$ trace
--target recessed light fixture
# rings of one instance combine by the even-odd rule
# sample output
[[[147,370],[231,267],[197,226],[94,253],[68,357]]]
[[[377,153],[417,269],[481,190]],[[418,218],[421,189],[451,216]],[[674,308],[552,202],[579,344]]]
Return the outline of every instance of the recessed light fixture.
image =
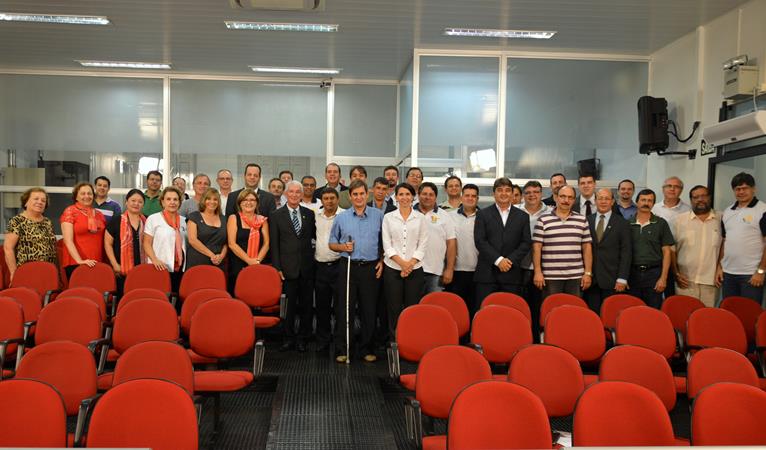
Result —
[[[258,22],[224,21],[227,29],[238,30],[269,31],[282,31],[305,32],[338,32],[338,24],[325,24],[303,23],[280,23]]]
[[[334,68],[314,68],[292,67],[273,67],[253,66],[249,66],[254,72],[269,73],[279,73],[302,74],[332,75],[338,75],[342,69]]]
[[[450,36],[477,37],[506,38],[533,39],[551,39],[556,33],[556,31],[512,30],[488,29],[453,28],[445,28],[444,34]]]
[[[136,69],[161,69],[166,70],[171,69],[171,65],[167,63],[132,62],[118,61],[104,61],[82,60],[74,60],[83,66],[88,67],[113,68]]]
[[[49,23],[58,24],[94,25],[109,25],[111,22],[106,16],[87,16],[65,15],[43,14],[22,13],[0,12],[0,21],[21,22]]]

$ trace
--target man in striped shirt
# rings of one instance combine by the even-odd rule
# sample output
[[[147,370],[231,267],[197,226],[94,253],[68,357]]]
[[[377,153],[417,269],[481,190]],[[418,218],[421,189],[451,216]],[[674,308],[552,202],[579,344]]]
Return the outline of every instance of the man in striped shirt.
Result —
[[[573,211],[572,207],[576,198],[574,188],[570,186],[562,186],[556,199],[556,207],[548,214],[541,216],[537,221],[532,239],[533,243],[534,285],[543,291],[543,298],[555,293],[568,293],[578,296],[591,285],[592,279],[591,269],[592,265],[591,235],[586,217]]]

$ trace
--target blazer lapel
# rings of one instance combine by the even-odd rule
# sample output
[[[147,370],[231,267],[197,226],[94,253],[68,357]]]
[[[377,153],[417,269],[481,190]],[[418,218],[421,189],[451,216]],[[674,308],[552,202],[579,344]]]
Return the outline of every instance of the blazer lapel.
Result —
[[[608,222],[607,223],[604,231],[604,235],[602,237],[602,242],[609,234],[615,224],[616,218],[615,214],[613,212]]]

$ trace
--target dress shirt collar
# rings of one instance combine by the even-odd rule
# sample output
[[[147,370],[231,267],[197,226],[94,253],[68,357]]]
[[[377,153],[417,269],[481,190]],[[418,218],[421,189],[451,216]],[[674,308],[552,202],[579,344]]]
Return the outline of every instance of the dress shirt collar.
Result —
[[[526,203],[523,204],[523,205],[519,207],[530,216],[538,216],[543,214],[549,211],[549,206],[544,203],[540,202],[540,209],[533,213],[529,211],[526,207]]]
[[[459,214],[465,217],[472,217],[476,215],[476,214],[480,209],[477,204],[476,208],[474,212],[471,216],[469,216],[464,212],[464,208],[462,204],[458,207],[457,212]]]
[[[687,214],[689,214],[690,220],[699,220],[703,222],[716,219],[717,217],[715,210],[711,209],[708,213],[708,215],[702,220],[693,212],[695,211],[691,211]]]
[[[358,212],[356,210],[353,206],[349,209],[351,209],[353,215],[359,217],[367,217],[367,206],[366,203],[363,211],[361,215],[356,213]]]
[[[596,218],[596,223],[595,221],[596,225],[600,219],[600,216],[604,215],[604,219],[606,225],[609,221],[613,212],[610,210],[604,213],[602,213],[597,211],[595,212]]]
[[[501,215],[504,213],[503,209],[501,208],[499,204],[495,203],[495,205],[498,211]],[[513,207],[512,203],[511,205],[510,203],[507,210],[505,210],[505,213],[510,213],[510,212]]]
[[[750,203],[745,207],[749,208],[753,208],[758,202],[758,201],[757,197],[754,196]],[[738,202],[734,202],[733,207],[732,205],[731,209],[734,210],[738,209]]]

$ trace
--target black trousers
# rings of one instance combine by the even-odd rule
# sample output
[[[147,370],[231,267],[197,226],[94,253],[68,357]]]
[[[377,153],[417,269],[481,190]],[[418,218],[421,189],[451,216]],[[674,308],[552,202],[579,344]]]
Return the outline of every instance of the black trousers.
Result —
[[[476,289],[473,281],[474,273],[473,271],[454,271],[452,283],[451,283],[446,286],[446,290],[460,296],[465,302],[471,317],[472,317],[478,309],[475,299]]]
[[[600,309],[603,302],[606,298],[616,293],[615,289],[603,289],[596,285],[592,285],[588,290],[584,291],[584,296],[589,308],[596,313],[600,315]]]
[[[349,345],[357,355],[368,354],[372,353],[371,342],[375,327],[375,319],[376,309],[379,297],[379,285],[375,269],[376,261],[361,263],[351,262],[349,282],[349,317],[350,321],[349,340]],[[346,291],[348,259],[342,258],[339,267],[339,274],[338,279],[339,293],[335,308],[336,323],[334,340],[336,345],[336,351],[345,352],[346,336]],[[354,312],[358,309],[361,325],[360,336],[357,342],[354,334],[353,326],[354,320]]]
[[[540,309],[542,302],[542,291],[534,285],[533,280],[534,271],[532,270],[523,269],[524,279],[524,294],[523,296],[529,306],[531,314],[531,319],[532,333],[534,342],[539,342],[539,336],[540,328],[539,323]]]
[[[330,263],[322,262],[316,262],[315,286],[314,284],[315,294],[316,334],[318,343],[329,343],[332,337],[331,322],[332,306],[338,302],[338,283],[339,261],[335,261]]]
[[[417,269],[412,271],[408,277],[402,278],[400,274],[402,271],[385,266],[383,274],[384,294],[385,294],[388,332],[391,340],[395,339],[395,333],[399,315],[403,309],[409,306],[417,304],[420,300],[424,282],[424,273],[422,268]]]
[[[283,335],[286,342],[297,340],[302,341],[309,337],[312,331],[313,303],[313,277],[300,276],[296,279],[284,280],[283,285],[283,291],[287,298],[287,304],[284,324]],[[295,326],[296,314],[299,320],[299,330],[296,335]]]
[[[663,292],[655,292],[654,287],[661,274],[662,270],[660,266],[655,267],[642,271],[638,267],[634,266],[631,270],[629,281],[630,290],[627,292],[642,299],[649,306],[659,309],[663,301]]]

